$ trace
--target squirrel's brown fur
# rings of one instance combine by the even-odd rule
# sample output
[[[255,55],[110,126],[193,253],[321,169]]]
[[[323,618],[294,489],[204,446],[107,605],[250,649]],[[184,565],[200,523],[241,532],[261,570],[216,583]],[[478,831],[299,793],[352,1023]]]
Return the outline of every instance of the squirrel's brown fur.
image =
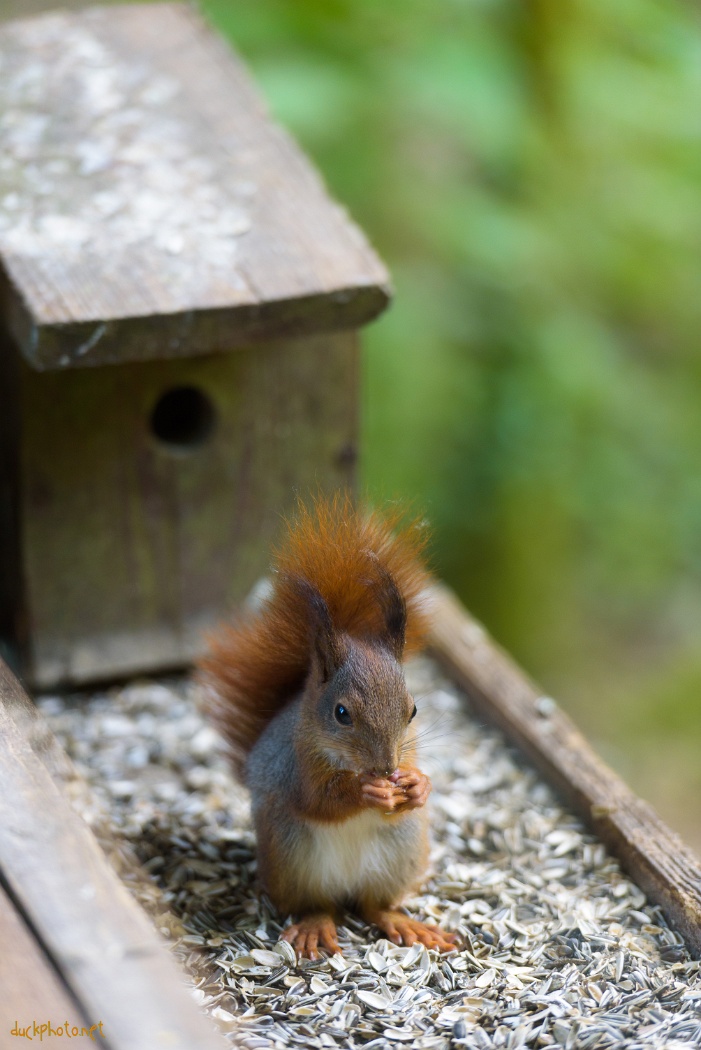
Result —
[[[357,509],[347,494],[315,499],[309,507],[300,502],[295,518],[287,522],[287,538],[273,558],[273,592],[255,617],[223,627],[210,640],[210,653],[199,663],[210,715],[229,744],[237,773],[241,776],[246,757],[268,723],[304,685],[311,659],[309,624],[299,586],[301,580],[316,590],[327,604],[334,630],[359,639],[377,637],[385,631],[383,607],[376,594],[388,574],[396,583],[406,603],[405,655],[416,651],[423,645],[428,619],[422,609],[420,596],[430,577],[418,558],[425,544],[426,533],[417,520],[400,529],[401,510],[383,517]]]

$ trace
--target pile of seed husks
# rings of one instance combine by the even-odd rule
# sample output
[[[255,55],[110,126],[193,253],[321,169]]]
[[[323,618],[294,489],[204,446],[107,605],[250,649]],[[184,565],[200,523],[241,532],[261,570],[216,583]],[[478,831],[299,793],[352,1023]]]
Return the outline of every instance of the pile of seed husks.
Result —
[[[408,671],[424,730],[421,765],[433,777],[433,871],[422,892],[405,902],[412,915],[460,932],[461,951],[442,957],[421,947],[397,948],[352,918],[339,931],[343,955],[297,966],[288,945],[276,943],[282,924],[257,887],[254,843],[246,793],[233,782],[217,738],[198,713],[191,685],[185,681],[140,682],[87,697],[44,697],[39,706],[92,790],[75,799],[126,879],[172,945],[192,978],[195,998],[245,1047],[465,1047],[662,1048],[701,1047],[701,974],[677,936],[604,851],[494,732],[469,719],[458,691],[426,660],[415,662]],[[135,871],[134,853],[152,878]]]

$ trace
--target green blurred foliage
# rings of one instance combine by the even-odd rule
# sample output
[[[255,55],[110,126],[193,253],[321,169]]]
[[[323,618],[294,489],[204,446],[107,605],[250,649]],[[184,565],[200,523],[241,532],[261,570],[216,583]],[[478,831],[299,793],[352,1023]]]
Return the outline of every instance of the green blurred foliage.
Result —
[[[698,339],[701,317],[701,17],[696,6],[680,0],[405,0],[401,5],[364,0],[205,0],[204,12],[232,37],[250,63],[277,117],[294,132],[384,256],[396,281],[396,304],[366,336],[364,448],[365,484],[373,500],[410,496],[425,506],[435,528],[435,564],[477,614],[542,679],[576,704],[587,727],[619,744],[641,726],[651,744],[677,731],[701,746],[700,645],[701,428]]]

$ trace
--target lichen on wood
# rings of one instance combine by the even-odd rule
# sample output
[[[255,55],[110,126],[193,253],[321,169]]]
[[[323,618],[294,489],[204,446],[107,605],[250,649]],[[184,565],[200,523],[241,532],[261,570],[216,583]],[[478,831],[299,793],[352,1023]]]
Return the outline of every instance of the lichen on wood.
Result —
[[[39,368],[139,359],[228,349],[252,338],[353,326],[370,319],[386,305],[388,278],[383,266],[341,209],[328,199],[321,181],[289,137],[269,119],[239,61],[188,7],[174,3],[50,14],[0,26],[0,266],[8,292],[5,320],[31,363]],[[168,317],[166,338],[154,341],[139,320]]]

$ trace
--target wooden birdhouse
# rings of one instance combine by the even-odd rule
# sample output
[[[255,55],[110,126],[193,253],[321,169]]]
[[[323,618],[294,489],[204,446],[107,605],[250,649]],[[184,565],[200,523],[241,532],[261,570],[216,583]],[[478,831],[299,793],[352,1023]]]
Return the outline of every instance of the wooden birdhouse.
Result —
[[[289,137],[271,122],[239,61],[186,4],[151,4],[52,14],[0,26],[0,633],[3,648],[32,683],[43,686],[182,665],[200,651],[203,631],[232,610],[266,568],[269,547],[297,493],[353,485],[357,432],[358,329],[388,303],[387,274],[358,229],[327,196],[318,177]]]

